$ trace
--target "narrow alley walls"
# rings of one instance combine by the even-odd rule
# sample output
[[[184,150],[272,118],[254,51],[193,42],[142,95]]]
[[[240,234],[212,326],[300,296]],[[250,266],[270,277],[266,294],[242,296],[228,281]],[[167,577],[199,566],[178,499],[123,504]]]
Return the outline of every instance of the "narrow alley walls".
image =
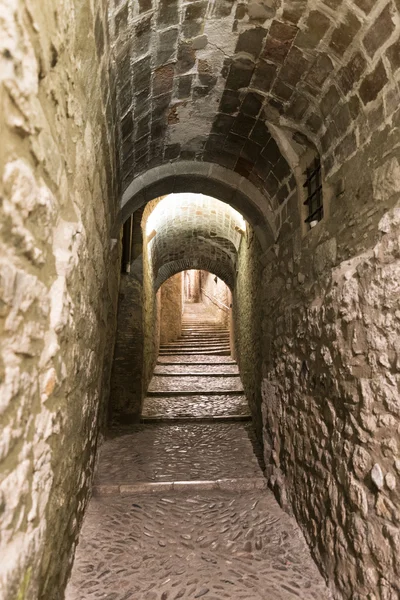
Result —
[[[119,244],[109,234],[117,211],[116,200],[112,106],[105,2],[92,3],[82,0],[53,2],[49,0],[3,0],[1,7],[0,66],[0,126],[2,133],[0,152],[0,408],[2,442],[0,448],[1,511],[0,528],[0,595],[3,600],[30,599],[60,600],[67,579],[81,520],[88,498],[99,432],[99,423],[103,419],[108,392],[119,275]]]
[[[237,275],[233,297],[233,318],[234,336],[236,344],[236,358],[238,362],[242,381],[252,414],[254,424],[259,440],[262,441],[261,396],[261,325],[263,312],[261,282],[262,267],[260,262],[261,250],[257,239],[251,226],[247,224],[246,232],[242,239],[238,255]]]
[[[163,344],[174,341],[180,336],[182,328],[182,282],[183,274],[181,271],[164,282],[160,289],[160,302],[161,306],[160,325],[160,343]]]
[[[400,566],[398,548],[400,532],[400,379],[399,356],[400,324],[400,138],[399,134],[400,110],[389,121],[373,133],[369,143],[342,165],[338,156],[333,176],[323,182],[325,216],[313,229],[305,230],[302,223],[303,197],[291,210],[264,270],[263,285],[262,385],[265,459],[271,471],[270,483],[282,505],[293,511],[301,524],[318,564],[335,590],[335,597],[356,600],[367,598],[394,599],[399,597]]]

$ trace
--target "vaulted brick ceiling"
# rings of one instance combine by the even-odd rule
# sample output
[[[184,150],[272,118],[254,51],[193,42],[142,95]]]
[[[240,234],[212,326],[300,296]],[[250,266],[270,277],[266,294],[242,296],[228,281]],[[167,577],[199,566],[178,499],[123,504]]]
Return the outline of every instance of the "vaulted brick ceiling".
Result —
[[[146,217],[145,233],[148,237],[149,253],[156,289],[167,279],[174,274],[183,270],[195,268],[207,270],[217,275],[229,286],[233,288],[235,279],[237,254],[246,226],[240,214],[228,205],[213,198],[198,194],[171,194],[160,201],[150,215]]]
[[[388,118],[397,92],[394,81],[400,65],[398,0],[258,0],[247,2],[227,0],[198,0],[186,2],[179,0],[114,0],[110,10],[110,28],[113,45],[119,140],[118,153],[122,191],[143,171],[169,161],[196,160],[218,163],[244,176],[269,197],[273,210],[283,204],[296,186],[288,154],[282,155],[282,144],[276,135],[277,127],[301,141],[307,139],[315,143],[321,154],[326,176],[368,139],[368,121]]]

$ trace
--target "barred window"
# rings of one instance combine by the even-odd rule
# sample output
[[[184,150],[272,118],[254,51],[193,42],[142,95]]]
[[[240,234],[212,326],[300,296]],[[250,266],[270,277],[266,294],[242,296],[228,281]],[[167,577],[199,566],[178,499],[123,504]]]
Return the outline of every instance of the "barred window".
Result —
[[[308,216],[304,221],[312,226],[323,218],[323,198],[322,189],[321,170],[321,166],[319,158],[316,158],[306,170],[305,174],[306,176],[306,180],[303,187],[307,189],[307,198],[304,203],[304,205],[308,206]]]

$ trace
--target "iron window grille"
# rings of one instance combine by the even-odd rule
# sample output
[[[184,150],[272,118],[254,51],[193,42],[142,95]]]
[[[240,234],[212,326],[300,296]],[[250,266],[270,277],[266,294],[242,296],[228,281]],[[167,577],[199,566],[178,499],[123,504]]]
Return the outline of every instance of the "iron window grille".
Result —
[[[307,179],[302,187],[307,188],[307,198],[304,203],[304,205],[308,206],[308,215],[304,222],[308,223],[315,221],[320,221],[323,217],[323,196],[322,191],[321,168],[321,164],[319,158],[316,158],[311,165],[307,168],[305,174]]]

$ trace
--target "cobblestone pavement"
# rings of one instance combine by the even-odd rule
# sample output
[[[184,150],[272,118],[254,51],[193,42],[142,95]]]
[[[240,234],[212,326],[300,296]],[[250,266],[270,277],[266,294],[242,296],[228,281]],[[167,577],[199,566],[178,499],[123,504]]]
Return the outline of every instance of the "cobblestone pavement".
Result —
[[[184,357],[180,355],[158,356],[158,364],[175,364],[177,363],[182,364],[186,363],[191,364],[224,364],[237,365],[230,356],[223,356],[208,354],[210,355],[195,354],[190,355],[185,355]]]
[[[174,392],[178,394],[183,391],[192,392],[201,392],[210,390],[210,378],[207,376],[193,375],[188,376],[166,377],[158,375],[153,377],[148,392]],[[243,392],[243,387],[239,375],[235,377],[226,377],[222,376],[211,379],[212,391],[217,393],[225,391]]]
[[[237,366],[235,363],[229,364],[218,363],[214,364],[199,364],[183,365],[178,363],[176,364],[158,364],[155,369],[154,373],[155,375],[170,374],[209,374],[231,374],[235,375],[240,373]]]
[[[263,477],[262,454],[250,422],[217,422],[217,418],[251,414],[244,394],[231,392],[242,389],[236,363],[227,355],[185,355],[160,356],[143,411],[143,417],[158,417],[162,422],[141,424],[111,431],[101,450],[99,467],[95,482],[95,495],[89,505],[76,554],[71,580],[67,589],[66,600],[170,600],[203,598],[207,600],[327,600],[331,597],[312,559],[296,522],[279,508]],[[199,421],[179,424],[178,418],[190,416]],[[193,304],[190,308],[190,319],[196,312]],[[199,422],[206,417],[211,417],[212,423]],[[185,343],[190,347],[197,343],[190,340]]]
[[[93,499],[87,514],[76,558],[73,577],[66,596],[67,600],[171,600],[203,598],[207,600],[296,600],[324,600],[331,597],[310,556],[304,540],[295,521],[279,508],[271,493],[257,491],[240,494],[205,492],[197,495],[179,494],[166,497],[147,495],[127,497],[103,497]]]
[[[146,481],[210,480],[222,478],[253,477],[260,475],[260,467],[254,451],[261,455],[257,446],[251,423],[179,424],[158,424],[140,425],[130,428],[129,433],[122,434],[121,430],[114,432],[115,437],[106,441],[101,450],[101,462],[95,482],[96,485],[131,483]]]
[[[237,415],[250,415],[248,404],[246,398],[243,394],[239,395],[231,395],[229,396],[216,394],[212,396],[207,396],[197,395],[189,397],[185,396],[163,397],[151,397],[146,398],[142,414],[143,417],[151,417],[163,415],[169,418],[174,417],[183,418],[181,417],[201,418],[214,416],[215,417]]]

